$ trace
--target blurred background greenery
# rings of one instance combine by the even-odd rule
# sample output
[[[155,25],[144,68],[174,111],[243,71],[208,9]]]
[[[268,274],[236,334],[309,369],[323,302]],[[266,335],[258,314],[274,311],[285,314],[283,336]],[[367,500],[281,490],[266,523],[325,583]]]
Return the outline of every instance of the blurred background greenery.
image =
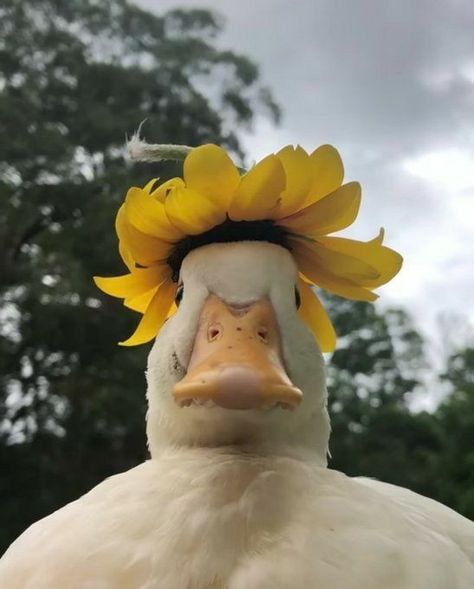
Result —
[[[243,55],[218,47],[219,20],[207,10],[174,10],[161,15],[150,14],[122,0],[1,0],[0,7],[0,553],[30,523],[83,494],[108,475],[125,470],[146,459],[144,369],[149,346],[123,350],[115,344],[131,331],[138,318],[95,289],[90,276],[121,273],[113,227],[115,214],[128,186],[144,184],[151,176],[166,177],[178,171],[169,166],[127,163],[123,140],[146,118],[146,135],[153,140],[197,145],[206,142],[220,143],[245,162],[238,131],[248,127],[258,112],[278,122],[280,112],[269,90],[261,84],[257,65]],[[400,484],[441,501],[474,519],[474,349],[470,346],[448,350],[443,368],[430,368],[425,355],[425,342],[406,312],[400,309],[382,311],[370,305],[333,298],[326,300],[339,334],[339,347],[329,362],[330,406],[333,428],[330,465],[351,475],[365,475]],[[426,383],[444,392],[441,403],[431,412],[413,410],[413,396],[432,393]]]

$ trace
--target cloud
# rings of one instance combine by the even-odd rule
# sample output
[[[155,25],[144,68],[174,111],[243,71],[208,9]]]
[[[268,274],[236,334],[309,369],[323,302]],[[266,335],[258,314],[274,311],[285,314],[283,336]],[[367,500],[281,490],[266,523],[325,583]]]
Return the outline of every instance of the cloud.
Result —
[[[403,0],[396,2],[304,0],[295,3],[290,0],[263,0],[237,3],[232,0],[217,0],[206,2],[161,0],[160,7],[208,5],[226,16],[227,26],[223,41],[237,50],[255,57],[283,106],[286,113],[285,125],[300,132],[301,141],[308,142],[332,140],[340,144],[360,142],[367,146],[383,144],[384,153],[392,157],[401,151],[419,150],[444,138],[457,139],[466,117],[471,118],[473,102],[472,67],[474,55],[474,13],[471,3],[458,1],[433,2],[429,0]],[[153,2],[141,1],[142,5],[152,6]]]
[[[407,159],[404,163],[404,167],[408,172],[429,182],[433,182],[447,190],[452,190],[458,192],[474,188],[474,155],[458,148],[431,152],[428,152],[419,157],[412,159]]]

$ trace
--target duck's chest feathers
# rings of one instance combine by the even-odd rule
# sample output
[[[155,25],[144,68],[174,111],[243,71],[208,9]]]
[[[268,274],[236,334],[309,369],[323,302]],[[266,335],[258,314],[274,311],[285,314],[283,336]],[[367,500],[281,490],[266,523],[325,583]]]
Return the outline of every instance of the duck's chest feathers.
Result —
[[[152,578],[160,580],[159,589],[213,589],[338,588],[365,589],[374,587],[434,589],[466,586],[454,579],[465,564],[457,557],[455,547],[446,545],[400,510],[399,506],[342,475],[301,460],[275,456],[258,456],[239,453],[190,453],[182,455],[182,461],[163,459],[158,470],[162,472],[157,498],[163,507],[159,514],[158,525],[153,531],[154,547]],[[451,568],[436,556],[441,550],[451,552],[457,567]]]
[[[430,523],[430,514],[404,503],[334,471],[322,468],[312,461],[275,456],[253,455],[231,450],[173,449],[127,472],[108,479],[80,499],[36,524],[18,540],[9,560],[11,589],[22,589],[27,586],[37,589],[241,589],[423,589],[471,589],[474,570],[470,552],[460,549],[462,533],[448,536]],[[20,557],[29,554],[27,562]]]
[[[284,536],[289,523],[299,519],[301,504],[297,498],[306,486],[304,479],[309,476],[309,469],[299,464],[297,469],[293,461],[280,458],[277,465],[272,459],[234,454],[230,455],[219,455],[212,459],[198,461],[200,465],[194,464],[172,469],[167,473],[167,488],[160,489],[164,508],[160,515],[160,523],[157,540],[157,558],[162,561],[164,567],[174,562],[195,581],[205,573],[206,578],[209,573],[217,578],[226,579],[241,562],[253,554],[260,554],[268,550]]]

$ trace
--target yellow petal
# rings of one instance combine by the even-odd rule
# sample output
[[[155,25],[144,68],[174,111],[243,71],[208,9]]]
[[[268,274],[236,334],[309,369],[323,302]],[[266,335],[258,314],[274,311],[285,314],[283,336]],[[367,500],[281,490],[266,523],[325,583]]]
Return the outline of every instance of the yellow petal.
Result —
[[[380,278],[380,272],[365,261],[346,253],[339,252],[326,247],[323,243],[319,242],[314,250],[320,264],[325,267],[327,271],[336,276],[347,279],[357,284],[361,284],[366,286],[366,281],[372,281]]]
[[[183,233],[187,235],[196,235],[204,232],[225,221],[226,217],[226,213],[225,209],[209,198],[206,195],[187,188],[177,186],[171,189],[165,201],[165,210],[172,224],[176,227]]]
[[[159,287],[158,286],[153,289],[137,296],[128,298],[124,300],[124,306],[138,312],[144,314]],[[177,312],[177,305],[173,302],[168,312],[167,319]]]
[[[292,232],[303,235],[314,237],[342,230],[352,224],[356,218],[359,210],[361,198],[361,189],[359,183],[355,182],[350,182],[331,193],[313,204],[286,218],[279,221],[278,223],[285,226]]]
[[[389,248],[382,245],[383,233],[383,229],[379,236],[367,242],[363,242],[350,239],[335,237],[322,237],[317,239],[329,251],[355,257],[376,269],[379,275],[378,277],[367,278],[362,281],[363,285],[371,288],[375,288],[386,283],[394,277],[400,270],[403,260],[402,256],[397,252]]]
[[[131,297],[126,298],[123,303],[126,307],[138,312],[144,314],[154,296],[157,291],[159,286],[158,286],[141,294]]]
[[[132,271],[135,267],[135,261],[131,253],[122,242],[119,241],[118,247],[120,256],[129,270]]]
[[[156,200],[139,188],[133,187],[128,190],[125,202],[125,212],[128,222],[136,229],[142,233],[156,238],[163,241],[173,242],[178,240],[183,237],[183,233],[175,228],[170,222],[166,214],[163,203]]]
[[[159,177],[151,179],[143,188],[143,190],[146,194],[151,195],[155,186],[159,180]]]
[[[315,284],[332,293],[352,300],[367,301],[372,301],[378,298],[376,294],[345,277],[337,276],[332,268],[328,268],[322,259],[316,244],[298,239],[289,239],[293,254],[296,260],[300,271]]]
[[[145,313],[132,336],[128,340],[119,343],[123,346],[130,346],[139,345],[147,342],[154,338],[163,324],[174,299],[177,286],[172,280],[167,280],[161,284],[148,306]]]
[[[131,273],[126,275],[106,278],[102,277],[94,277],[95,284],[104,292],[114,297],[123,298],[132,297],[141,294],[162,283],[171,273],[170,268],[166,265],[162,265],[143,269],[136,269]]]
[[[230,205],[229,212],[229,217],[233,220],[238,221],[245,220],[250,221],[268,219],[278,202],[281,194],[285,187],[285,173],[282,165],[279,159],[275,155],[270,155],[262,160],[242,177],[240,184]]]
[[[192,150],[187,156],[184,162],[183,171],[184,179],[187,187],[203,194],[221,206],[224,211],[227,211],[228,205],[232,197],[240,182],[240,175],[236,167],[224,149],[212,144],[206,144]]]
[[[299,278],[298,285],[301,301],[301,305],[298,312],[302,320],[306,323],[313,333],[322,352],[330,352],[334,350],[336,343],[336,334],[333,326],[322,304],[314,292],[302,278]]]
[[[158,286],[153,289],[137,296],[125,299],[123,303],[126,307],[144,314],[154,296],[158,289]],[[177,312],[177,305],[173,302],[168,312],[167,319]]]
[[[308,197],[303,206],[307,206],[313,203],[334,191],[342,184],[344,176],[344,170],[342,161],[338,152],[332,145],[322,145],[313,152],[310,156],[310,160],[312,181],[308,193]]]
[[[286,180],[286,187],[282,194],[279,208],[277,212],[277,218],[285,217],[292,214],[300,209],[307,197],[311,182],[311,170],[309,157],[305,150],[298,146],[294,148],[290,144],[276,154],[282,164],[285,172]]]
[[[383,244],[383,241],[385,236],[385,232],[384,228],[380,228],[379,233],[378,235],[368,242],[369,243],[371,243],[381,245]]]
[[[342,278],[360,286],[367,286],[366,282],[375,280],[380,277],[380,272],[365,261],[346,253],[342,253],[328,248],[318,240],[317,242],[307,244],[308,248],[311,248],[311,255],[315,263],[316,263],[328,273],[338,278]]]
[[[132,271],[135,267],[135,260],[132,255],[124,240],[126,228],[125,208],[123,204],[119,209],[116,216],[115,225],[116,231],[119,241],[119,245],[118,247],[120,256],[129,270]]]
[[[172,190],[177,187],[184,187],[185,185],[184,181],[180,178],[176,177],[165,182],[154,190],[151,194],[152,197],[161,202],[164,203]]]
[[[121,229],[119,249],[123,247],[139,265],[150,266],[156,263],[165,261],[171,252],[173,245],[168,242],[160,240],[154,237],[142,233],[136,229],[124,218]]]

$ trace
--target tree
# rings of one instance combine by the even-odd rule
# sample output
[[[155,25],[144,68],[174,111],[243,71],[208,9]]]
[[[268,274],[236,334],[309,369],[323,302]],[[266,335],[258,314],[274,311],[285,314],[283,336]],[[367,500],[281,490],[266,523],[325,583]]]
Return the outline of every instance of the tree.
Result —
[[[424,385],[421,376],[426,365],[422,338],[415,329],[409,316],[402,310],[391,310],[381,313],[371,304],[350,302],[332,297],[328,302],[339,336],[339,344],[328,365],[330,411],[332,424],[331,451],[332,455],[331,466],[348,474],[368,476],[410,488],[425,495],[437,498],[437,490],[432,475],[434,463],[441,444],[440,433],[432,415],[425,412],[415,413],[410,410],[410,397]]]
[[[242,156],[237,133],[238,128],[250,124],[257,109],[265,109],[275,119],[279,112],[269,92],[259,84],[258,67],[244,56],[215,47],[221,23],[207,10],[173,10],[157,17],[123,0],[96,2],[92,0],[1,0],[0,7],[0,119],[3,140],[0,144],[0,297],[0,464],[1,546],[6,546],[26,525],[81,494],[109,474],[126,469],[145,458],[144,414],[145,410],[143,373],[147,349],[122,350],[115,343],[127,335],[138,318],[122,311],[119,304],[99,295],[92,283],[91,274],[121,273],[113,227],[115,214],[128,185],[142,185],[152,177],[174,174],[173,166],[129,165],[124,160],[124,140],[145,118],[148,135],[160,141],[194,145],[214,141]]]
[[[455,353],[449,358],[446,370],[441,378],[449,385],[450,393],[437,409],[436,416],[442,435],[442,448],[436,464],[436,476],[439,498],[444,502],[474,520],[474,450],[472,440],[474,429],[474,347],[468,347]]]

